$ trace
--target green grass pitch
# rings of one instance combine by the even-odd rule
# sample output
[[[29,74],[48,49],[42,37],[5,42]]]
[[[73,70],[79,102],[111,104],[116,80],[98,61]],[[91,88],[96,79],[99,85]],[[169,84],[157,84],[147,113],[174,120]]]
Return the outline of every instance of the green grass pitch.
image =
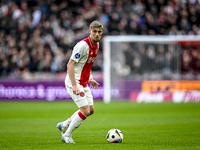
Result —
[[[0,102],[0,150],[65,150],[123,150],[200,150],[200,103],[139,103],[141,104],[130,102],[113,102],[106,104],[100,101],[95,101],[95,113],[86,119],[80,127],[74,131],[73,138],[76,144],[67,144],[61,142],[61,135],[56,126],[57,123],[66,119],[74,112],[77,110],[77,106],[73,102],[65,101],[44,102],[46,101],[39,102],[33,101],[35,102]],[[118,128],[124,133],[124,139],[122,143],[107,143],[106,138],[106,133],[112,128]]]

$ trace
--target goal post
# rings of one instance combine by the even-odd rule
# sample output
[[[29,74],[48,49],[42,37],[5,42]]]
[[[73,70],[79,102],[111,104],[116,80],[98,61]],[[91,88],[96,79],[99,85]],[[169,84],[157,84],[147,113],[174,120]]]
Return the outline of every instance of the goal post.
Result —
[[[109,103],[111,100],[111,85],[110,80],[111,76],[110,67],[110,53],[111,49],[110,44],[110,39],[111,37],[109,36],[105,36],[103,40],[104,40],[104,50],[103,55],[104,53],[103,57],[104,55],[104,79],[103,77],[104,93],[103,100],[105,103]]]
[[[154,79],[155,80],[159,79],[164,81],[166,77],[166,73],[170,73],[170,78],[168,75],[168,80],[181,80],[180,75],[181,74],[180,61],[182,53],[182,45],[189,44],[191,45],[198,44],[200,45],[200,36],[189,36],[191,35],[185,36],[143,36],[119,35],[117,36],[105,36],[103,39],[104,73],[104,82],[103,80],[104,88],[104,97],[103,101],[108,104],[116,95],[120,93],[120,89],[121,90],[127,91],[126,85],[121,84],[121,80],[127,80],[127,82],[134,80],[150,80]],[[164,61],[173,56],[173,60],[168,68],[162,68],[162,62],[159,57],[164,57]],[[151,60],[144,58],[146,54],[153,58]],[[151,64],[152,60],[155,61],[159,61],[156,67],[155,63]],[[159,56],[161,52],[159,51],[163,51],[163,55]],[[122,94],[126,95],[126,91]],[[130,66],[130,64],[133,63],[133,66]],[[169,53],[166,49],[169,49]],[[117,87],[122,86],[119,88]],[[126,54],[126,56],[123,55]],[[143,63],[143,65],[140,64]]]

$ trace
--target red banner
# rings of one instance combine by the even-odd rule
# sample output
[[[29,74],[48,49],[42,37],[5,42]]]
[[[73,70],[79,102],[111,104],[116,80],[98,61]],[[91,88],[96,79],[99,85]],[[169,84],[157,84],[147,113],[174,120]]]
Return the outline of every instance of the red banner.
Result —
[[[137,92],[133,92],[132,94],[131,92],[131,101],[135,101],[140,103],[143,102],[161,102],[168,101],[172,101],[172,94],[170,93],[160,93],[162,92],[157,93],[141,92],[135,93]]]
[[[168,101],[176,103],[185,102],[200,102],[200,91],[197,91],[193,92],[174,92],[170,93],[158,92],[153,93],[149,92],[132,92],[130,96],[131,101],[138,102],[138,103],[147,102],[166,102]]]
[[[195,91],[197,92],[174,92],[173,95],[173,102],[200,102],[200,91]]]

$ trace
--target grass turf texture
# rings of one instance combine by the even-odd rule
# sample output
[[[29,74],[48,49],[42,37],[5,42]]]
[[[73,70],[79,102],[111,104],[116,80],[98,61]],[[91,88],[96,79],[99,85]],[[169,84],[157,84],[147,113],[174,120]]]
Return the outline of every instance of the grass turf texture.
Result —
[[[56,126],[57,123],[66,119],[77,109],[76,105],[72,102],[60,101],[55,102],[0,102],[0,149],[3,150],[29,150],[33,149],[52,150],[68,149],[81,150],[107,150],[111,149],[120,150],[162,150],[195,150],[200,149],[200,103],[140,103],[142,104],[127,102],[112,102],[109,104],[105,104],[102,102],[95,102],[95,114],[87,118],[84,122],[73,134],[73,138],[76,144],[66,144],[61,142],[61,135]],[[107,143],[106,138],[106,133],[112,128],[118,128],[124,133],[124,139],[122,143]]]

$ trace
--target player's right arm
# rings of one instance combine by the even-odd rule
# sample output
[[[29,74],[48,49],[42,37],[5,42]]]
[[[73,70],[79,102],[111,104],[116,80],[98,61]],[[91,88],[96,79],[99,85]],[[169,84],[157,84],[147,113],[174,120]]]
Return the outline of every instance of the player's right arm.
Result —
[[[70,59],[67,65],[67,69],[70,80],[72,85],[72,89],[74,94],[79,95],[80,91],[76,83],[75,75],[74,66],[76,63],[74,60]]]

